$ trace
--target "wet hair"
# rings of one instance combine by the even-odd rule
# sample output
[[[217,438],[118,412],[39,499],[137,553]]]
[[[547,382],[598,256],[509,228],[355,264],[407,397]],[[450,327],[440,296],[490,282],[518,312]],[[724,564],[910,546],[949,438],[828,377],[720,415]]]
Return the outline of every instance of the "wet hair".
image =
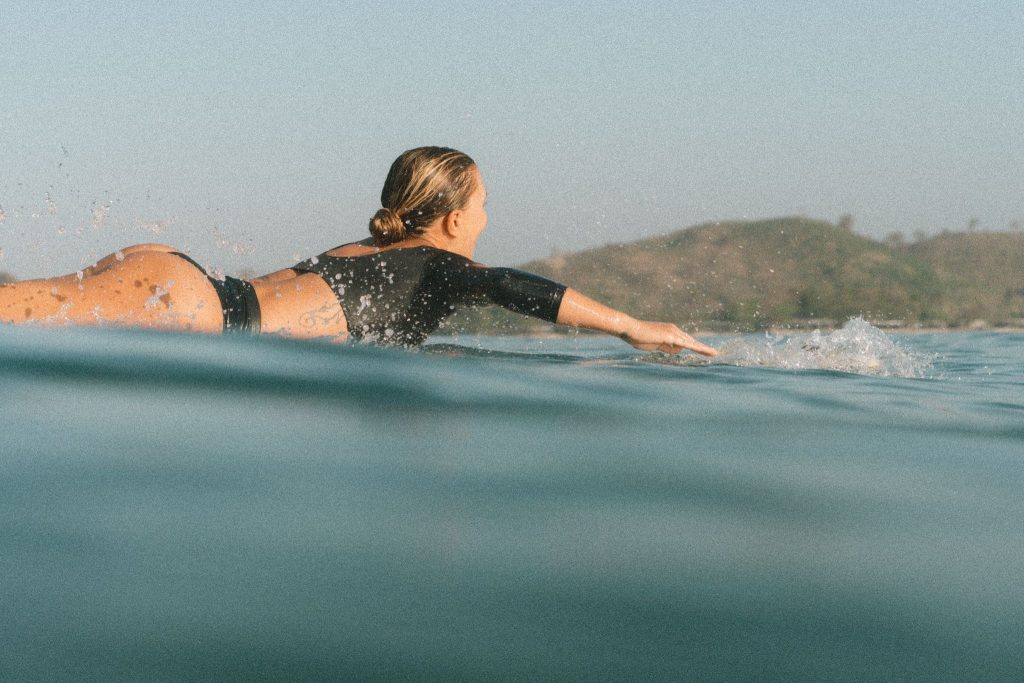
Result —
[[[407,150],[392,163],[381,194],[381,207],[369,222],[369,230],[377,246],[385,246],[422,233],[423,229],[438,218],[452,211],[465,207],[470,196],[476,188],[475,163],[468,155],[450,148],[429,146]]]

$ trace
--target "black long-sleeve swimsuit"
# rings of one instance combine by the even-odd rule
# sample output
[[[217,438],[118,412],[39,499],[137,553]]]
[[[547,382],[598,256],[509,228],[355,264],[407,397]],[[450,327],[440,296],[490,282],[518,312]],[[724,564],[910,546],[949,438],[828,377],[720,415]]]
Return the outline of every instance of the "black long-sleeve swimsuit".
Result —
[[[427,246],[380,251],[373,254],[345,257],[321,255],[305,260],[291,268],[298,273],[318,274],[334,291],[345,315],[351,337],[388,345],[418,345],[459,307],[495,304],[515,312],[555,322],[565,287],[548,279],[512,268],[488,268],[457,254]]]

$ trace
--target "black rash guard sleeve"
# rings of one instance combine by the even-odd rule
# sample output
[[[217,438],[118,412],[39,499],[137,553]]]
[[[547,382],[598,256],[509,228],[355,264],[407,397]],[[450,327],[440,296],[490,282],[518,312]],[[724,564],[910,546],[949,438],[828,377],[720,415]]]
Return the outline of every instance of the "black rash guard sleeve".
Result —
[[[471,293],[476,298],[483,298],[490,302],[517,313],[542,319],[552,323],[556,322],[560,306],[566,287],[540,276],[516,269],[499,267],[493,268],[471,267],[466,270]]]
[[[440,277],[455,296],[454,304],[478,305],[489,303],[499,305],[514,312],[542,319],[552,323],[556,322],[560,306],[566,287],[546,278],[516,269],[500,267],[487,267],[453,254],[447,254],[436,262],[439,267],[432,279]]]

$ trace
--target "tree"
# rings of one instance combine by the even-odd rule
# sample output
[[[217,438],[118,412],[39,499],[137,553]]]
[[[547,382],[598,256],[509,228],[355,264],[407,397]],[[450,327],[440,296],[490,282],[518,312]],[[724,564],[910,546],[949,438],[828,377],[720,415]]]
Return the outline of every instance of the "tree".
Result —
[[[888,234],[885,238],[885,244],[893,248],[896,248],[904,246],[905,240],[903,233],[898,231],[895,231]]]
[[[854,221],[854,217],[849,213],[845,213],[840,216],[837,226],[840,229],[847,232],[853,232]]]

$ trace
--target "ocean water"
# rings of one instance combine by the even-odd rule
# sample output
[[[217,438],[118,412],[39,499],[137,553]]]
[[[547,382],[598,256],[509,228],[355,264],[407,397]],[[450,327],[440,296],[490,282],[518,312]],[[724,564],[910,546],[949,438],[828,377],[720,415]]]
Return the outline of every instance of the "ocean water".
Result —
[[[1024,335],[1016,333],[885,334],[858,320],[836,333],[710,338],[724,350],[719,361],[638,353],[613,338],[437,338],[418,351],[243,337],[220,338],[107,329],[0,329],[0,680],[140,680],[1021,680],[1024,672]]]

